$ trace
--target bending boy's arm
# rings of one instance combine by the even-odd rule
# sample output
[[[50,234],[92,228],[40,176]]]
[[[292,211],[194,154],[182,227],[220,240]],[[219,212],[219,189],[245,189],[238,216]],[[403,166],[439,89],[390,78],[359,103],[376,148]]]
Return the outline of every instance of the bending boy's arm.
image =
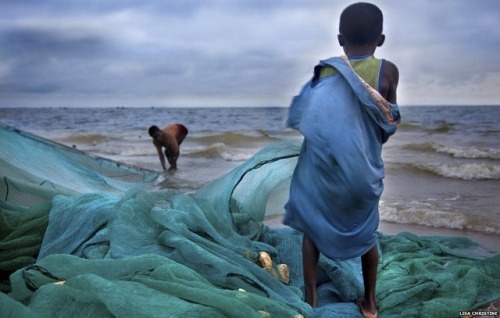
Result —
[[[159,146],[155,144],[155,146],[157,150],[158,155],[161,163],[161,165],[163,169],[163,171],[166,171],[165,159],[164,156],[162,152],[161,146]]]

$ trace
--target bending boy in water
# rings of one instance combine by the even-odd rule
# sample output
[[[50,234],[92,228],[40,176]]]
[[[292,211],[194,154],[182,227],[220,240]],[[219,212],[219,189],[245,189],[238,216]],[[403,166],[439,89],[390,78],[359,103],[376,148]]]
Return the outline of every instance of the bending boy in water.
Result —
[[[156,126],[151,126],[148,131],[150,136],[153,138],[153,143],[157,150],[158,155],[160,160],[163,171],[166,171],[165,158],[162,151],[162,148],[166,148],[164,152],[167,159],[170,165],[169,170],[177,170],[177,160],[179,156],[180,150],[180,146],[182,142],[185,138],[188,133],[188,129],[184,125],[180,124],[173,124],[167,126],[161,130]]]
[[[383,15],[378,7],[367,3],[357,3],[347,7],[341,14],[338,41],[346,55],[322,61],[315,67],[313,79],[305,85],[300,95],[295,97],[290,108],[288,122],[289,126],[300,130],[305,137],[291,183],[289,200],[285,206],[286,212],[283,222],[304,234],[302,250],[305,290],[305,300],[313,307],[318,305],[316,282],[317,266],[320,252],[330,259],[347,259],[361,256],[364,294],[357,302],[364,317],[377,317],[376,283],[378,259],[377,231],[379,219],[378,203],[383,190],[384,167],[381,155],[382,145],[395,131],[400,117],[395,98],[399,75],[397,67],[389,61],[376,59],[373,55],[377,47],[384,43],[385,37],[382,33]]]

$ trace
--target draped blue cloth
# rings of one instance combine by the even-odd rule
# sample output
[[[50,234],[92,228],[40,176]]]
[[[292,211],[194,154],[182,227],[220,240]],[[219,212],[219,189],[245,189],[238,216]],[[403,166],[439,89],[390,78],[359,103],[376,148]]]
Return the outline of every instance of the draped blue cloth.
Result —
[[[344,259],[360,256],[370,249],[377,241],[376,232],[379,221],[378,203],[383,190],[384,167],[381,155],[382,145],[395,131],[399,117],[399,109],[397,105],[388,103],[375,91],[370,88],[353,70],[346,59],[342,57],[336,57],[320,62],[319,67],[329,65],[337,70],[336,74],[319,79],[313,79],[306,84],[299,95],[295,97],[289,110],[288,125],[299,130],[305,136],[298,161],[292,177],[289,200],[285,206],[286,211],[283,223],[302,232],[311,239],[322,253],[329,258]]]

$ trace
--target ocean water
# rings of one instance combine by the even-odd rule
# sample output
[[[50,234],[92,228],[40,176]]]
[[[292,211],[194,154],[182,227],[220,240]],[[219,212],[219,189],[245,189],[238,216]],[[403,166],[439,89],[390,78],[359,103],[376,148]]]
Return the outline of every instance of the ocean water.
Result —
[[[402,106],[401,111],[403,120],[395,135],[386,143],[383,152],[386,170],[385,190],[382,197],[380,208],[381,220],[394,223],[420,225],[433,228],[456,229],[500,236],[500,106],[494,106]],[[187,192],[194,191],[204,184],[232,170],[265,146],[277,141],[289,138],[301,138],[299,133],[284,126],[288,108],[270,108],[23,108],[0,108],[0,122],[89,153],[147,169],[161,171],[160,163],[147,131],[152,124],[162,127],[170,123],[179,122],[187,126],[190,132],[182,145],[177,171],[162,173],[157,182],[159,188],[177,188]]]

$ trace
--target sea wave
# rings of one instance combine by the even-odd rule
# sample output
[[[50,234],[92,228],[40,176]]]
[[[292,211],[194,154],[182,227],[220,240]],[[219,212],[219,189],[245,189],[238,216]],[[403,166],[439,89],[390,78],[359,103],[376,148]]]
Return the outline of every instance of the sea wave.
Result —
[[[426,142],[422,143],[410,144],[403,146],[403,149],[414,150],[425,152],[429,152],[442,153],[447,154],[455,158],[476,159],[500,159],[500,149],[492,148],[484,148],[472,146],[468,147],[448,146],[433,142]]]
[[[500,166],[494,164],[484,163],[467,163],[463,164],[411,164],[412,167],[419,170],[432,173],[442,177],[466,180],[496,180],[500,179]]]
[[[252,156],[253,156],[258,149],[232,147],[221,142],[217,142],[206,146],[185,146],[180,149],[181,156],[189,156],[199,158],[209,158],[207,159],[221,158],[226,161],[243,161],[247,160]],[[117,156],[125,158],[132,157],[157,156],[156,148],[148,145],[148,147],[142,146],[133,147],[127,146],[122,147],[116,146],[97,148],[90,151],[103,156]]]
[[[403,122],[398,126],[398,130],[412,131],[413,130],[420,130],[422,129],[422,125],[421,123],[413,122]]]
[[[193,142],[204,144],[212,144],[220,142],[230,145],[264,142],[270,142],[281,139],[279,137],[273,136],[273,133],[265,130],[254,130],[247,133],[227,132],[202,132],[197,135],[188,135],[188,139]],[[66,144],[70,143],[81,144],[89,144],[106,142],[111,141],[125,141],[136,142],[136,139],[126,138],[117,138],[109,135],[97,134],[74,134],[69,136],[49,136],[48,138],[58,142]],[[142,138],[139,135],[139,140]]]
[[[189,136],[190,140],[196,142],[207,144],[223,143],[229,145],[236,145],[240,144],[244,145],[249,143],[268,142],[275,140],[279,140],[279,138],[274,137],[268,132],[264,130],[260,130],[253,132],[256,135],[251,135],[247,134],[230,132],[223,132],[216,134],[205,135],[199,136]]]
[[[209,158],[220,157],[227,161],[243,161],[248,159],[255,154],[256,150],[254,151],[248,148],[239,148],[231,147],[222,142],[217,142],[207,146],[193,147],[185,148],[181,151],[183,155],[198,157],[204,157]]]
[[[63,143],[66,144],[70,143],[81,144],[96,144],[102,142],[107,142],[111,140],[109,136],[107,136],[99,134],[76,134],[78,135],[73,135],[65,137],[59,138],[50,138],[57,142]]]
[[[439,121],[430,125],[425,125],[419,122],[403,122],[398,126],[398,130],[403,131],[424,131],[430,134],[435,133],[446,133],[454,129],[454,123],[449,123],[445,121]]]
[[[451,212],[442,210],[428,202],[419,202],[415,201],[402,204],[387,205],[381,200],[379,209],[380,213],[380,220],[393,223],[401,224],[418,225],[437,228],[442,228],[460,230],[468,230],[490,234],[500,234],[500,228],[492,226],[488,223],[471,222],[468,215],[455,211]]]
[[[453,129],[454,128],[454,124],[446,122],[447,121],[438,121],[434,126],[430,127],[426,127],[426,131],[430,132],[431,133],[435,132],[440,133],[446,133]]]

